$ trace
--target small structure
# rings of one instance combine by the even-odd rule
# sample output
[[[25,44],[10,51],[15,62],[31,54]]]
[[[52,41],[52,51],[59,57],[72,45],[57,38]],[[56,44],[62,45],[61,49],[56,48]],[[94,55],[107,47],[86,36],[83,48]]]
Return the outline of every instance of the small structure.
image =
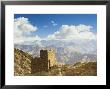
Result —
[[[50,68],[56,64],[56,62],[55,51],[51,49],[48,50],[46,49],[42,50],[40,50],[40,57],[36,58],[32,60],[32,67],[31,65],[32,69],[32,73],[44,71],[49,71],[47,70],[52,69]]]

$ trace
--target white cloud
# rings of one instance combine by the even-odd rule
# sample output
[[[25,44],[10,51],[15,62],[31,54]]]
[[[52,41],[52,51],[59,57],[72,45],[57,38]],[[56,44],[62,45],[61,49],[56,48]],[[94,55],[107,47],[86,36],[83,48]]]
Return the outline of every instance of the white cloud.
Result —
[[[55,23],[52,19],[51,23]]]
[[[14,20],[14,43],[22,43],[26,41],[27,42],[33,41],[36,40],[40,40],[40,37],[33,35],[33,32],[36,32],[38,28],[35,26],[34,26],[30,23],[28,18],[20,17],[15,19]]]
[[[56,27],[57,23],[54,23],[56,22],[52,20],[51,22],[54,27],[55,25]]]
[[[59,30],[59,31],[56,32],[52,34],[48,35],[47,39],[50,39],[57,40],[55,39],[59,40],[57,39],[64,40],[68,40],[81,39],[96,39],[96,35],[90,30],[92,30],[92,26],[88,25],[81,24],[79,25],[75,26],[77,25],[62,25]]]
[[[45,38],[43,38],[41,39],[38,35],[34,35],[32,34],[38,30],[37,26],[34,26],[30,23],[28,18],[20,17],[16,19],[14,19],[14,43],[23,43],[27,42],[31,43],[37,40],[40,41],[43,39],[48,40],[68,40],[68,41],[80,39],[96,39],[96,34],[92,32],[93,27],[89,25],[79,24],[81,25],[62,25],[59,29],[58,31],[54,32],[54,33],[49,35]],[[51,23],[56,24],[54,21],[51,21]]]

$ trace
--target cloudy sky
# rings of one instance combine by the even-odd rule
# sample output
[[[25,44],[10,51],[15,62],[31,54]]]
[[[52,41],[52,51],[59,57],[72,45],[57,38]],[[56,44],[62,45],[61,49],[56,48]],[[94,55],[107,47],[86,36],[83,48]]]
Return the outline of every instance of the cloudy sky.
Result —
[[[75,40],[80,39],[84,40],[87,39],[91,40],[92,39],[96,40],[97,30],[97,15],[95,14],[15,14],[14,17],[14,41],[15,43],[19,43],[27,41],[32,42],[30,41],[41,40]]]

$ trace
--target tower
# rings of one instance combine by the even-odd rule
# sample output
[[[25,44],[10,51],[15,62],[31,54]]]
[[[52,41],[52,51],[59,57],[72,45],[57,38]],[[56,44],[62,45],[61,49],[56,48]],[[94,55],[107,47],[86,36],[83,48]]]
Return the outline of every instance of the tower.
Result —
[[[42,61],[43,59],[43,63],[42,63],[44,67],[48,70],[49,69],[53,66],[55,65],[56,60],[55,55],[55,51],[51,49],[47,50],[40,50],[40,57]]]
[[[40,57],[39,58],[37,57],[32,60],[32,73],[34,73],[44,71],[48,71],[51,67],[55,65],[56,61],[55,55],[55,51],[51,49],[50,50],[46,49],[42,49],[44,50],[40,50]]]

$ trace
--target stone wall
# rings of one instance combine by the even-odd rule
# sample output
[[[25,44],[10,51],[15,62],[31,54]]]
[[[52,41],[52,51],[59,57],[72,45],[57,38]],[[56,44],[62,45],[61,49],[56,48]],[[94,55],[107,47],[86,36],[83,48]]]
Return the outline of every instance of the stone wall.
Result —
[[[48,71],[48,62],[43,59],[39,58],[35,58],[34,60],[33,58],[32,65],[32,73],[43,71]]]
[[[55,59],[55,54],[54,50],[48,50],[48,57],[49,67],[50,67],[55,65],[56,57]]]

